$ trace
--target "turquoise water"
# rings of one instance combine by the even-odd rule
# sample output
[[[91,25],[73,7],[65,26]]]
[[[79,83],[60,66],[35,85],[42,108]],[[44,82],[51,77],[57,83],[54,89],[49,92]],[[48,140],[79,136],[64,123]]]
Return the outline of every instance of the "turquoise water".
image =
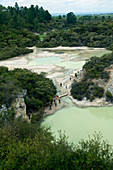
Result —
[[[59,57],[51,56],[53,57],[48,57],[38,58],[30,62],[29,65],[41,65],[54,64],[58,66],[62,66],[68,69],[69,67],[69,69],[71,68],[75,69],[73,68],[76,68],[78,69],[82,67],[85,62],[86,61],[76,62],[71,61],[65,62],[63,61],[65,60]]]
[[[77,62],[67,61],[69,62],[63,62],[58,64],[58,66],[62,66],[66,68],[67,69],[80,69],[85,63],[85,61]]]
[[[82,68],[82,67],[85,63],[85,61],[86,59],[91,57],[93,56],[97,56],[99,57],[103,55],[104,54],[109,53],[111,52],[103,49],[97,50],[93,50],[93,47],[92,50],[89,51],[85,50],[74,50],[73,52],[69,50],[68,50],[64,52],[56,52],[57,54],[59,53],[59,56],[41,57],[36,58],[29,62],[29,65],[44,65],[53,64],[58,66],[65,67],[67,69],[78,69]],[[63,53],[67,54],[63,60],[63,58],[60,57],[62,57],[62,53],[65,54]],[[67,60],[67,56],[68,54],[69,60],[70,61],[65,61],[66,58]],[[71,61],[74,60],[76,61]]]
[[[47,57],[39,58],[35,59],[28,64],[31,65],[42,65],[53,64],[57,63],[57,64],[61,63],[62,59],[60,57],[50,56],[52,57]]]
[[[61,130],[63,134],[64,131],[67,137],[68,135],[69,137],[69,141],[75,143],[76,143],[82,139],[87,139],[89,134],[90,135],[94,134],[94,132],[101,132],[104,138],[104,139],[108,139],[109,143],[113,145],[113,135],[112,131],[113,127],[113,107],[101,107],[97,108],[95,107],[83,108],[79,108],[75,106],[71,106],[60,110],[56,112],[52,116],[48,116],[44,121],[42,124],[42,125],[47,126],[51,126],[52,130],[58,138],[59,134],[58,131]]]
[[[79,61],[81,62],[77,61],[78,62],[71,61],[67,61],[69,62],[63,61],[65,60],[59,57],[52,56],[50,57],[46,57],[34,59],[33,61],[30,61],[29,65],[44,65],[53,64],[58,66],[62,66],[66,68],[67,69],[76,69],[74,68],[78,69],[82,67],[85,63],[85,61]]]

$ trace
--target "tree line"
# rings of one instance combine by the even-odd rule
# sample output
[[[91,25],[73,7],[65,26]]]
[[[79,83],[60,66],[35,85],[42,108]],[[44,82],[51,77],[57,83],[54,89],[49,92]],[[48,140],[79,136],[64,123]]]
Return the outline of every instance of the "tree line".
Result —
[[[2,60],[13,57],[23,54],[27,54],[34,51],[25,47],[30,47],[35,45],[38,47],[46,47],[67,46],[71,46],[69,47],[78,46],[99,47],[103,47],[112,50],[113,44],[113,35],[112,37],[113,31],[113,15],[107,16],[99,15],[81,16],[77,16],[72,12],[70,12],[66,15],[61,16],[53,17],[51,15],[48,11],[43,9],[44,8],[32,5],[29,8],[21,6],[20,8],[16,2],[14,7],[8,6],[7,8],[1,5],[0,6],[0,41],[1,39],[0,46],[0,60]]]
[[[47,33],[45,37],[44,35],[44,39],[40,44],[39,42],[39,47],[48,47],[67,46],[74,47],[79,46],[84,46],[102,48],[106,48],[110,50],[112,50],[113,48],[113,26],[113,21],[112,17],[109,21],[106,17],[106,19],[102,21],[101,18],[97,20],[95,20],[92,18],[93,19],[89,21],[85,20],[82,20],[82,18],[78,18],[76,22],[76,24],[72,25],[73,24],[66,25],[68,26],[61,29],[55,29],[54,31],[50,32]]]
[[[25,7],[21,6],[20,8],[16,2],[14,7],[10,6],[7,7],[7,8],[1,5],[0,6],[0,24],[4,24],[8,26],[6,27],[17,28],[15,29],[20,29],[29,28],[27,29],[34,31],[32,30],[36,31],[39,26],[40,28],[41,23],[45,23],[45,25],[47,21],[51,20],[51,16],[49,12],[48,11],[43,9],[43,7],[40,7],[39,9],[38,5],[34,6],[35,5],[31,5],[28,9],[25,5]]]

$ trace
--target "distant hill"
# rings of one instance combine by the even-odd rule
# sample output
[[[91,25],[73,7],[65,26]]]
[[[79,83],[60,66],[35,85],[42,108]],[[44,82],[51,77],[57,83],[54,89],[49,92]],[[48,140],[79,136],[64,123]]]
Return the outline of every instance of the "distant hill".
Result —
[[[81,13],[80,11],[80,13],[76,12],[78,13],[74,12],[75,15],[79,16],[92,15],[113,15],[113,12],[108,13],[102,12],[85,12]],[[54,17],[56,17],[60,15],[63,16],[63,15],[67,15],[67,13],[52,13],[51,15]]]
[[[65,13],[52,13],[51,15],[54,17],[56,17],[60,15],[63,16],[64,15],[68,15]]]

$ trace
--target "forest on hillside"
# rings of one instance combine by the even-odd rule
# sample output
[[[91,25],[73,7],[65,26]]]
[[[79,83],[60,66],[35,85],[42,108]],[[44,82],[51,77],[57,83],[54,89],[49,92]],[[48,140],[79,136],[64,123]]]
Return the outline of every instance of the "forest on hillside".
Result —
[[[14,111],[13,113],[14,107],[13,109],[12,103],[16,101],[14,100],[19,97],[25,90],[26,92],[27,93],[23,95],[26,106],[27,115],[31,115],[37,112],[37,116],[33,115],[32,118],[33,120],[35,116],[38,122],[39,121],[40,121],[43,116],[44,112],[44,107],[49,105],[51,101],[56,93],[56,88],[51,80],[45,77],[45,73],[37,74],[30,71],[26,69],[20,69],[18,68],[11,71],[7,69],[9,68],[1,66],[3,67],[0,67],[0,110],[4,104],[7,109],[8,113],[8,115],[3,111],[0,112],[0,126],[8,121],[10,121],[10,117],[14,118]],[[8,116],[9,114],[9,118]]]
[[[39,47],[51,47],[64,46],[68,46],[73,47],[80,46],[97,47],[106,48],[112,50],[113,48],[113,18],[111,17],[104,17],[103,20],[101,16],[86,16],[88,17],[82,16],[84,17],[77,17],[76,21],[74,24],[70,23],[68,24],[66,21],[65,27],[61,29],[59,28],[58,28],[51,32],[48,32],[45,37],[44,35],[44,39],[39,45]],[[63,17],[62,19],[59,20],[63,20]],[[67,21],[67,19],[64,20]]]
[[[54,17],[46,10],[42,7],[31,5],[29,8],[21,6],[20,8],[16,2],[14,7],[8,6],[7,8],[1,5],[0,6],[0,60],[2,60],[17,56],[23,54],[27,54],[34,51],[31,49],[25,47],[37,46],[38,47],[49,47],[64,46],[68,46],[72,47],[77,46],[100,47],[105,48],[112,50],[113,46],[113,15],[93,15],[77,16],[72,12],[70,12],[66,15]]]
[[[105,71],[105,69],[109,68],[113,63],[113,53],[109,53],[111,54],[106,54],[99,58],[100,57],[93,57],[91,58],[84,64],[83,69],[84,74],[82,80],[80,81],[73,81],[71,91],[71,95],[76,99],[80,101],[84,99],[85,97],[88,100],[92,101],[96,98],[103,98],[101,97],[105,96],[107,101],[113,102],[113,96],[110,91],[108,91],[106,92],[103,87],[100,86],[99,83],[102,79],[103,83],[108,81],[110,77],[109,72]],[[98,79],[98,83],[97,81]]]

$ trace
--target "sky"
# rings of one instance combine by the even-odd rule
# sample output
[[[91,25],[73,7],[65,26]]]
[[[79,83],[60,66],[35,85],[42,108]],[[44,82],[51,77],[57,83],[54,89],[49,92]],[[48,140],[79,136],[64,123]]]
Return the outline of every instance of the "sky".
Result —
[[[15,2],[17,2],[19,6],[25,6],[29,7],[31,4],[36,5],[38,5],[40,8],[41,6],[46,10],[48,10],[51,14],[54,13],[63,13],[74,12],[75,14],[86,13],[113,13],[113,0],[15,0],[0,0],[0,4],[7,7],[8,6],[14,6],[15,4]]]

